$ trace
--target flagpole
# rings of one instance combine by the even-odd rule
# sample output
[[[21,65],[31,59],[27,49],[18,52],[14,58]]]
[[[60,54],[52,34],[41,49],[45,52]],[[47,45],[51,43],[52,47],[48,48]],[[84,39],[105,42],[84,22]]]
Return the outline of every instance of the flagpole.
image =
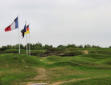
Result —
[[[21,50],[20,45],[20,36],[19,39],[19,54],[21,53],[20,50],[21,52],[20,48]],[[18,31],[19,33],[19,30]]]
[[[20,33],[20,27],[18,27],[18,32],[19,44],[19,55],[21,53],[20,42],[20,36],[19,31]],[[19,17],[18,20],[19,22]],[[18,24],[19,24],[19,23],[18,22]]]
[[[30,44],[30,32],[29,34],[29,55],[31,55],[31,51]]]
[[[31,51],[30,42],[30,30],[29,32],[29,55],[31,55]]]
[[[26,36],[26,55],[28,55],[28,50],[27,39],[27,34]]]
[[[26,36],[26,56],[27,54],[27,34]]]
[[[28,47],[27,42],[28,44],[27,37],[27,33],[26,35],[26,55],[28,55]],[[25,25],[27,26],[27,21],[25,21]]]

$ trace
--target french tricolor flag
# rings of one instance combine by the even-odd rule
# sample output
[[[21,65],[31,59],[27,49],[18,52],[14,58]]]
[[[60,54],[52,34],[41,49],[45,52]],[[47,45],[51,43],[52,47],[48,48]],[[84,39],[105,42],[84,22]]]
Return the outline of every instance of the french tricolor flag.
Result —
[[[16,17],[13,23],[7,27],[5,28],[5,32],[11,31],[19,28],[18,23],[18,17]]]

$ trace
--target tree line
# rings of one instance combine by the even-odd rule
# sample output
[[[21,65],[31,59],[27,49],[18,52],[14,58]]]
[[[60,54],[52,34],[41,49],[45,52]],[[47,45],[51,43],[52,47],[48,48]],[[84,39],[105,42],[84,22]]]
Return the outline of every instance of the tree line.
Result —
[[[90,44],[84,45],[78,45],[72,44],[64,45],[60,45],[55,47],[51,45],[47,45],[47,44],[44,45],[40,43],[35,43],[37,44],[26,44],[29,45],[30,45],[31,50],[31,54],[37,56],[48,56],[52,55],[65,56],[70,56],[81,55],[83,52],[80,50],[94,49],[98,49],[102,48],[102,47],[94,45],[88,45]],[[9,45],[0,47],[0,53],[18,53],[18,44],[16,45]],[[26,49],[26,45],[21,45],[23,44],[19,45],[21,46],[21,51],[24,55]],[[111,48],[111,46],[109,47],[107,48]]]

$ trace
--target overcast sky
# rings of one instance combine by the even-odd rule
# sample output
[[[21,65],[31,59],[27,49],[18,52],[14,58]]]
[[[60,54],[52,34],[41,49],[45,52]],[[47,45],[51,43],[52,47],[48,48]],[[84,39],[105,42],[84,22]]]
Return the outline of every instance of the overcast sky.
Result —
[[[103,47],[111,45],[111,0],[0,0],[0,46],[10,44],[17,44],[19,40],[18,37],[18,32],[19,31],[15,30],[11,32],[4,32],[4,28],[8,26],[8,25],[12,23],[16,16],[19,16],[19,20],[20,30],[22,29],[25,23],[30,24],[31,36],[31,42],[34,43],[39,42],[44,44],[48,44],[56,46],[62,44],[64,45],[69,44],[73,44],[82,45],[87,44],[103,46]],[[24,44],[25,44],[26,39],[21,37],[21,43]]]

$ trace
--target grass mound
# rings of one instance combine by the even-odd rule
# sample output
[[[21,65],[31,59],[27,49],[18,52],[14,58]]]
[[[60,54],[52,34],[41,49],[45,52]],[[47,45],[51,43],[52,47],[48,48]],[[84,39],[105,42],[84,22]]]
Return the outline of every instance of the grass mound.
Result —
[[[67,83],[61,84],[64,85],[90,85],[88,84],[93,85],[111,85],[111,77],[107,77],[105,78],[99,78],[91,79],[83,80],[75,82],[76,81]]]
[[[23,65],[21,66],[26,65],[40,65],[41,64],[40,59],[34,56],[21,55],[13,54],[3,54],[1,55],[0,56],[0,65],[3,66],[8,64],[9,65]]]
[[[106,58],[111,57],[111,55],[103,54],[89,54],[85,55],[81,55],[81,57],[91,57],[97,59],[102,59]]]
[[[36,66],[37,67],[41,66],[42,64],[39,58],[35,57],[35,56],[19,55],[15,54],[17,55],[13,54],[1,54],[0,57],[0,85],[19,85],[17,84],[21,85],[19,83],[24,81],[29,78],[34,77],[36,74],[34,67]]]

